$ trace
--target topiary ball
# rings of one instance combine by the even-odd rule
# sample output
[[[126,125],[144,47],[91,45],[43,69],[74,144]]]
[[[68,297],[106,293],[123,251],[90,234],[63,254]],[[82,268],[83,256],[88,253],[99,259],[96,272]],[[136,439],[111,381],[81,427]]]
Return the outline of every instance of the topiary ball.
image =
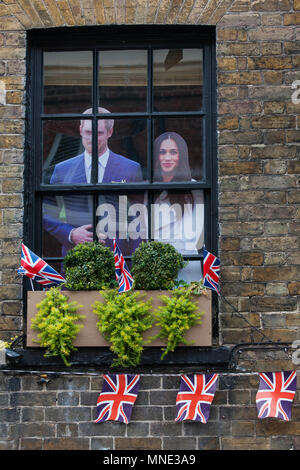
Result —
[[[67,289],[76,291],[81,290],[100,290],[106,288],[111,288],[116,286],[114,256],[110,249],[98,242],[86,242],[77,245],[68,252],[64,259],[64,263],[66,283],[65,286]]]
[[[179,271],[181,269],[187,264],[184,260],[182,256],[172,245],[156,241],[151,241],[149,242],[142,242],[137,249],[136,249],[132,258],[132,265],[131,272],[135,281],[135,288],[143,290],[163,290],[173,288]]]

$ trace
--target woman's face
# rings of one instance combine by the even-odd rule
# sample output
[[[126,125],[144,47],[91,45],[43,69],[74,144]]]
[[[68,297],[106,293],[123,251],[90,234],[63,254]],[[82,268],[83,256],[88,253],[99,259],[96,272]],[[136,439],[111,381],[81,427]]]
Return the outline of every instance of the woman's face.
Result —
[[[173,139],[169,138],[161,142],[159,153],[159,159],[162,172],[163,176],[172,177],[179,163],[179,152],[178,147],[176,143]]]

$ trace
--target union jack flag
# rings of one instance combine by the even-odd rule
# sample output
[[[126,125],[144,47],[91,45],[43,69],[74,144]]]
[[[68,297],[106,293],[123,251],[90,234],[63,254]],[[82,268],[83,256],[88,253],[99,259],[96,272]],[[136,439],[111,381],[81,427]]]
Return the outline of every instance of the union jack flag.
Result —
[[[37,282],[44,286],[48,286],[52,284],[60,284],[66,282],[64,278],[43,260],[38,256],[30,250],[22,243],[21,266],[18,270],[18,274],[24,275]]]
[[[123,256],[117,244],[115,238],[114,240],[114,251],[115,269],[116,279],[119,284],[119,293],[125,292],[130,290],[132,288],[134,280],[127,266]]]
[[[220,260],[216,256],[209,252],[204,248],[203,251],[204,255],[203,268],[203,281],[204,279],[203,285],[208,288],[216,291],[218,295],[220,295],[219,290],[220,263]]]
[[[258,418],[264,419],[272,417],[284,420],[289,421],[291,417],[292,402],[296,391],[296,384],[297,382],[296,371],[285,371],[283,372],[268,372],[259,374],[260,380],[259,388],[256,397],[256,402],[258,413]]]
[[[218,374],[192,374],[190,375],[182,375],[181,378],[180,390],[177,396],[176,402],[177,408],[177,416],[175,420],[176,421],[190,420],[199,421],[206,424],[209,417],[211,404],[213,400],[216,389]]]
[[[102,391],[99,396],[97,402],[97,412],[98,416],[94,422],[96,423],[110,420],[119,421],[128,424],[130,420],[133,406],[138,394],[140,377],[139,375],[119,374],[111,374],[109,375],[104,375],[104,379]]]

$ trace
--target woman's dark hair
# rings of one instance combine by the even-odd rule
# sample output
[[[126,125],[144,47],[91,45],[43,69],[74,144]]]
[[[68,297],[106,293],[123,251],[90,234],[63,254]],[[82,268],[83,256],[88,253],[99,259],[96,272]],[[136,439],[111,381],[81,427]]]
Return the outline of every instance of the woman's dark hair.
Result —
[[[179,154],[179,163],[176,169],[173,179],[175,181],[191,181],[191,172],[189,164],[188,149],[187,145],[185,141],[180,135],[175,132],[165,132],[156,138],[154,142],[154,149],[153,147],[154,155],[154,181],[163,181],[159,155],[160,149],[162,142],[168,139],[172,139],[176,144],[178,148]]]
[[[160,162],[159,155],[160,149],[162,142],[168,139],[171,139],[175,141],[177,145],[179,153],[179,163],[176,169],[173,179],[175,181],[191,181],[191,172],[189,164],[188,152],[188,148],[186,142],[180,135],[175,132],[165,132],[156,138],[154,142],[153,152],[154,156],[154,175],[153,180],[157,182],[159,181],[163,181]],[[189,191],[184,193],[176,192],[172,192],[168,191],[168,194],[171,204],[179,203],[183,209],[184,204],[193,204],[194,200],[191,192]]]

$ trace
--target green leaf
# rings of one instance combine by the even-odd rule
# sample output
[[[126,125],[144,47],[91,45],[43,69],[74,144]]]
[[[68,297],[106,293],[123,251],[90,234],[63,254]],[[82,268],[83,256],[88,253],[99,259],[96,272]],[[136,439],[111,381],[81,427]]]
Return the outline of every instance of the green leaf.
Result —
[[[77,309],[81,306],[76,302],[68,302],[68,299],[65,295],[61,294],[60,287],[52,287],[46,292],[46,296],[37,306],[38,310],[37,314],[32,320],[31,329],[38,331],[38,340],[36,340],[41,346],[47,349],[44,356],[60,356],[66,365],[70,366],[67,357],[76,349],[72,344],[79,331],[84,326],[78,324],[77,321],[85,317],[76,313]]]
[[[201,318],[205,312],[199,312],[197,307],[192,298],[192,293],[189,289],[189,285],[186,285],[171,291],[171,296],[162,295],[160,298],[165,305],[163,306],[159,306],[154,313],[156,320],[156,325],[160,327],[160,331],[152,339],[160,338],[166,342],[166,346],[162,350],[161,360],[170,352],[173,352],[180,343],[187,345],[193,343],[187,341],[185,337],[186,333],[193,326],[201,323]]]
[[[114,257],[112,251],[101,243],[95,242],[86,242],[76,245],[73,249],[69,250],[64,259],[64,263],[66,282],[65,287],[70,290],[97,290],[109,287],[110,289],[116,285],[115,276],[115,270]]]
[[[144,341],[142,333],[152,327],[153,317],[151,313],[152,303],[151,299],[145,302],[141,298],[141,294],[132,290],[131,291],[120,294],[115,290],[104,291],[100,291],[105,300],[105,304],[97,300],[93,306],[93,311],[98,317],[97,327],[107,341],[111,344],[110,348],[114,355],[112,367],[132,367],[137,366],[140,362]]]
[[[132,265],[131,272],[135,280],[135,288],[143,290],[161,290],[170,289],[175,286],[175,280],[178,274],[179,270],[187,264],[183,259],[182,255],[170,244],[154,241],[142,242],[135,251],[132,258]]]

